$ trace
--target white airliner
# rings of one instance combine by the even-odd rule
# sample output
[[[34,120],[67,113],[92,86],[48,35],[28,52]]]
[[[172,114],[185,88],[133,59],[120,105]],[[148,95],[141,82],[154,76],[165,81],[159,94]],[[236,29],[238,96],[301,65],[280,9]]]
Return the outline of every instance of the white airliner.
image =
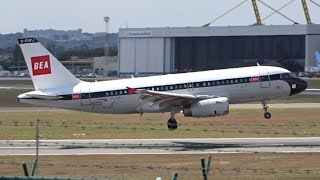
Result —
[[[168,122],[168,128],[174,131],[177,127],[177,122],[174,116],[179,112],[183,111],[184,116],[201,117],[211,117],[227,115],[229,112],[229,104],[234,103],[241,103],[257,101],[261,101],[265,112],[264,116],[267,120],[272,116],[268,111],[267,102],[271,99],[287,97],[304,91],[307,87],[307,83],[303,80],[294,76],[287,70],[279,67],[263,66],[259,66],[228,69],[176,74],[172,74],[149,77],[135,78],[97,82],[85,82],[78,79],[73,75],[47,50],[34,38],[18,39],[35,88],[35,91],[25,93],[18,96],[18,100],[21,102],[38,105],[65,109],[89,112],[117,114],[141,113],[157,113],[170,112],[171,116]]]

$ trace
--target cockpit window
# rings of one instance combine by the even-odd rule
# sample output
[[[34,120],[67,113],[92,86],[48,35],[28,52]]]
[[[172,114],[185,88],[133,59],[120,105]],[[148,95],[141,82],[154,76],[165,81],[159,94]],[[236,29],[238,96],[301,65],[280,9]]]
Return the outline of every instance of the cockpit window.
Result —
[[[299,77],[294,73],[290,73],[290,76],[293,77]]]
[[[280,77],[282,79],[286,79],[290,78],[290,77],[289,73],[284,73],[286,74],[281,74]]]
[[[288,79],[294,77],[292,78],[297,77],[295,73],[283,73],[285,74],[280,74],[280,79]]]

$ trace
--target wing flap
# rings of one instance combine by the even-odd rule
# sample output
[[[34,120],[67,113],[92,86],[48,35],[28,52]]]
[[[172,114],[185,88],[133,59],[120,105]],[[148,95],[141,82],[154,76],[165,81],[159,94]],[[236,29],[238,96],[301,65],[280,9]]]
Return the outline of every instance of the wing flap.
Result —
[[[130,93],[128,94],[140,94],[140,99],[142,99],[141,104],[151,103],[150,107],[153,106],[159,105],[160,106],[168,106],[172,105],[179,106],[188,104],[202,100],[207,99],[216,98],[219,96],[203,95],[182,94],[177,93],[167,92],[162,92],[144,89],[137,89],[127,87]]]

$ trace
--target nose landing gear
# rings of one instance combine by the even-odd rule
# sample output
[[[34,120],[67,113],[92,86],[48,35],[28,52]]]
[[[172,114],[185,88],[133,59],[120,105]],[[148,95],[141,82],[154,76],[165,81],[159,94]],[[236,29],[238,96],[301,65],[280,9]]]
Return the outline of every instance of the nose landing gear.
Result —
[[[262,103],[263,108],[265,112],[264,115],[265,119],[270,119],[271,118],[271,114],[272,113],[268,112],[268,108],[269,108],[267,104],[267,101],[265,100],[263,100]]]

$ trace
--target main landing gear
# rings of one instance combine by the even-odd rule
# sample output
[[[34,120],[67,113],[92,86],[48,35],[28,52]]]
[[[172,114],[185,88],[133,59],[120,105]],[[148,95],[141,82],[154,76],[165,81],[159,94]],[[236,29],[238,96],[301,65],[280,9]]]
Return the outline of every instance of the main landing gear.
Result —
[[[268,112],[268,108],[267,101],[265,100],[263,100],[262,103],[263,108],[265,112],[264,115],[265,119],[270,119],[271,118],[271,114],[272,113]]]
[[[174,116],[175,116],[176,113],[180,112],[180,109],[176,108],[172,108],[171,111],[170,116],[171,114],[169,121],[168,119],[167,125],[169,130],[176,130],[178,126],[177,122]]]
[[[170,118],[167,123],[168,129],[171,130],[176,130],[178,126],[176,119],[173,118],[173,119]]]

